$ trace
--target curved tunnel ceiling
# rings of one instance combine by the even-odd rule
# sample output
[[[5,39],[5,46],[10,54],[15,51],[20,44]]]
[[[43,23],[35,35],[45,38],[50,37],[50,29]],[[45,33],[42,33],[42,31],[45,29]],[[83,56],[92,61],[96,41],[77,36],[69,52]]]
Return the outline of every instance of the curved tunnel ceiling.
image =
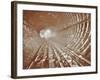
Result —
[[[48,68],[63,67],[67,67],[86,66],[90,66],[91,64],[91,57],[90,59],[91,51],[91,39],[90,28],[91,24],[90,19],[91,21],[91,15],[87,13],[80,13],[62,12],[54,12],[36,11],[28,11],[24,10],[23,13],[23,21],[24,27],[23,25],[24,34],[23,36],[24,40],[23,44],[24,50],[24,55],[23,59],[24,63],[23,62],[24,67],[23,67],[24,69],[43,68]]]

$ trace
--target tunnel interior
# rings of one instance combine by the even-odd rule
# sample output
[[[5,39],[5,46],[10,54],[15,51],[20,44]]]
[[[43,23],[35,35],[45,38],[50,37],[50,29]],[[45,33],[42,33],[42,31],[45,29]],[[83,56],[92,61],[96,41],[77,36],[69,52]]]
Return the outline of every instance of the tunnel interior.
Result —
[[[42,68],[52,68],[71,67],[77,67],[90,66],[91,64],[91,14],[87,13],[82,13],[64,12],[53,12],[43,11],[39,11],[23,10],[23,69],[27,69]]]

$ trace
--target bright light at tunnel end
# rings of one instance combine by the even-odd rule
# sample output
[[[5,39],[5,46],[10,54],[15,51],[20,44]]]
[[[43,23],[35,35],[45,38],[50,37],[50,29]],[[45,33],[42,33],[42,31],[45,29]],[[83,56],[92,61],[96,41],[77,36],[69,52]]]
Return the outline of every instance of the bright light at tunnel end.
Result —
[[[46,39],[48,39],[54,36],[54,32],[50,29],[42,29],[40,32],[40,37]]]

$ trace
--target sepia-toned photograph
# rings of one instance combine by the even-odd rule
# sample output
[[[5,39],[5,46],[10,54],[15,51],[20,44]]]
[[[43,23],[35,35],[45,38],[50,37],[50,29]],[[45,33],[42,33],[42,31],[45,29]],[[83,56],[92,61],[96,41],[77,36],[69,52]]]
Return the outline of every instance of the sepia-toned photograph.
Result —
[[[23,13],[23,62],[23,68],[25,69],[44,68],[53,68],[72,67],[77,67],[90,66],[91,64],[91,32],[90,34],[91,28],[91,15],[88,13],[81,13],[63,12],[55,12],[37,11],[32,11],[24,10]]]

